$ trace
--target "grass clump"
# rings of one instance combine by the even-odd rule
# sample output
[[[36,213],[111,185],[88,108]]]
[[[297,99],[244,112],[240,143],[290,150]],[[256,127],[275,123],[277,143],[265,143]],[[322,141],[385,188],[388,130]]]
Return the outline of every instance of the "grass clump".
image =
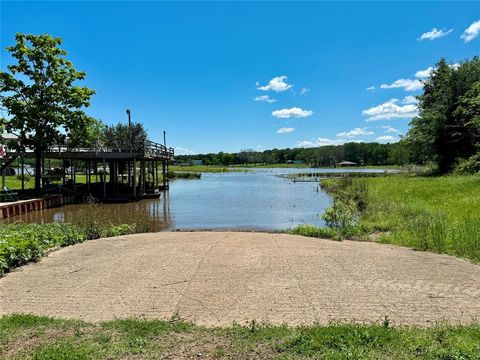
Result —
[[[338,240],[342,239],[341,238],[338,232],[331,228],[323,227],[307,224],[301,224],[297,226],[287,230],[288,234],[300,235],[309,237],[324,238]]]
[[[142,359],[164,358],[268,359],[479,359],[480,349],[480,324],[460,326],[438,325],[429,328],[407,327],[393,328],[388,323],[368,325],[348,324],[313,325],[296,327],[264,325],[253,322],[247,326],[236,325],[219,328],[207,328],[180,321],[116,320],[97,324],[68,320],[57,320],[29,315],[8,315],[0,318],[0,358],[5,359],[121,359],[129,358]]]

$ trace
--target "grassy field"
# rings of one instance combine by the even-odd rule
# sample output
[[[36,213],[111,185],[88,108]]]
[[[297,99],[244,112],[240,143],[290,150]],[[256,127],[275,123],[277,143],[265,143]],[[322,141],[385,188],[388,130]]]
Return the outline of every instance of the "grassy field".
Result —
[[[236,171],[231,169],[228,167],[217,166],[197,165],[193,165],[191,166],[169,166],[169,170],[171,171],[178,172],[195,172],[193,173],[209,172],[216,173],[223,172]]]
[[[326,180],[322,182],[322,186],[341,197],[349,197],[357,202],[361,200],[363,208],[357,227],[364,232],[379,232],[383,233],[378,240],[382,242],[406,246],[421,250],[426,250],[468,258],[475,261],[480,261],[480,176],[413,177],[400,175],[371,178],[361,178],[350,180]],[[365,194],[359,196],[360,191]]]
[[[173,319],[168,321],[121,320],[92,324],[78,321],[58,320],[28,315],[13,315],[0,318],[0,358],[5,359],[64,359],[158,359],[162,358],[179,359],[340,359],[480,359],[480,325],[458,326],[454,327],[441,325],[424,329],[412,327],[392,328],[387,323],[378,325],[340,325],[297,327],[277,326],[263,326],[253,323],[247,326],[233,326],[225,328],[205,328]]]

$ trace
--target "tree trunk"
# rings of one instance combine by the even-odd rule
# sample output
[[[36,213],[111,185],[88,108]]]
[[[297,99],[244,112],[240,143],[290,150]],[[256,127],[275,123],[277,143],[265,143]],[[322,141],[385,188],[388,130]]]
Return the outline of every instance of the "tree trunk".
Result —
[[[41,195],[41,191],[42,191],[41,187],[42,169],[42,157],[41,159],[42,152],[36,149],[35,154],[35,192],[37,195]]]

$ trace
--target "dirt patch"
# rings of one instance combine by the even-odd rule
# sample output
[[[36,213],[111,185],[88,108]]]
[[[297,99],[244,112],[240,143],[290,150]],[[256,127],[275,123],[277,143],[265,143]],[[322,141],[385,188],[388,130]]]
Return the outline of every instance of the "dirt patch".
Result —
[[[468,323],[480,319],[480,267],[463,260],[445,255],[414,251],[405,248],[366,242],[344,241],[340,242],[283,234],[227,232],[164,232],[151,234],[140,234],[92,241],[61,249],[48,255],[38,263],[26,266],[0,279],[0,314],[25,313],[94,321],[136,317],[150,319],[170,319],[174,316],[208,326],[246,324],[251,321],[279,324],[327,324],[333,321],[381,322],[387,315],[392,324],[430,325],[441,320],[456,323]]]

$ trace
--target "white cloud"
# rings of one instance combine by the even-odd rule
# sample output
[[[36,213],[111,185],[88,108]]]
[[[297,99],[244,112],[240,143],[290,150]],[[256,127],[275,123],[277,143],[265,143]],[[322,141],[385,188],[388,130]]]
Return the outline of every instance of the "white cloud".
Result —
[[[175,155],[193,155],[196,153],[192,150],[187,148],[179,147],[175,147],[174,152],[175,150]]]
[[[276,133],[280,134],[284,134],[294,132],[295,130],[295,128],[283,127],[279,129],[278,129]]]
[[[382,84],[380,87],[383,89],[399,88],[403,88],[406,91],[414,91],[419,90],[423,88],[423,86],[422,82],[417,79],[413,80],[414,79],[399,79],[394,82],[395,83],[389,84]]]
[[[428,68],[424,70],[420,70],[415,73],[415,77],[418,79],[424,79],[430,77],[431,73],[434,69],[433,67],[428,67]]]
[[[362,111],[363,116],[368,116],[367,121],[383,120],[387,120],[395,118],[412,118],[418,115],[418,109],[415,104],[397,105],[399,99],[391,99],[384,103]]]
[[[443,37],[447,35],[453,31],[453,29],[447,30],[449,31],[440,30],[436,28],[434,28],[429,32],[423,33],[417,40],[421,41],[426,40],[435,40],[435,39]]]
[[[396,140],[397,139],[392,136],[388,135],[384,136],[381,136],[376,138],[376,141],[385,142],[391,142]]]
[[[338,137],[351,138],[352,138],[359,136],[366,136],[374,134],[372,131],[365,130],[367,129],[365,128],[356,128],[352,130],[347,132],[341,132],[337,134]]]
[[[452,69],[456,70],[460,67],[460,63],[456,63],[449,65]]]
[[[288,84],[285,80],[289,79],[288,78],[288,77],[284,75],[282,76],[275,77],[269,81],[268,85],[262,86],[257,82],[256,85],[258,90],[267,91],[282,92],[287,90],[291,88],[293,85]]]
[[[314,112],[310,110],[304,110],[300,108],[296,107],[292,107],[294,108],[276,110],[272,112],[272,116],[279,118],[291,118],[289,117],[303,118],[311,116]]]
[[[387,126],[382,126],[381,128],[385,129],[386,133],[400,133],[400,130],[397,129],[389,125],[385,125]]]
[[[319,139],[308,141],[309,140],[297,142],[297,146],[302,147],[316,147],[332,145],[340,145],[344,144],[348,142],[355,142],[359,143],[364,142],[363,140],[343,139],[335,139],[321,138],[317,138]]]
[[[404,98],[402,101],[403,104],[416,104],[418,103],[418,99],[415,96],[409,95],[405,97]]]
[[[480,20],[473,22],[463,33],[460,38],[463,39],[465,43],[469,42],[476,38],[480,35]]]
[[[310,89],[306,87],[302,87],[302,89],[300,91],[300,95],[303,95],[311,91],[310,90]]]
[[[375,90],[375,86],[371,86],[365,89],[368,91],[372,91],[372,92]]]
[[[262,95],[254,98],[254,101],[261,102],[273,103],[277,101],[279,101],[278,100],[270,98],[269,95]]]

